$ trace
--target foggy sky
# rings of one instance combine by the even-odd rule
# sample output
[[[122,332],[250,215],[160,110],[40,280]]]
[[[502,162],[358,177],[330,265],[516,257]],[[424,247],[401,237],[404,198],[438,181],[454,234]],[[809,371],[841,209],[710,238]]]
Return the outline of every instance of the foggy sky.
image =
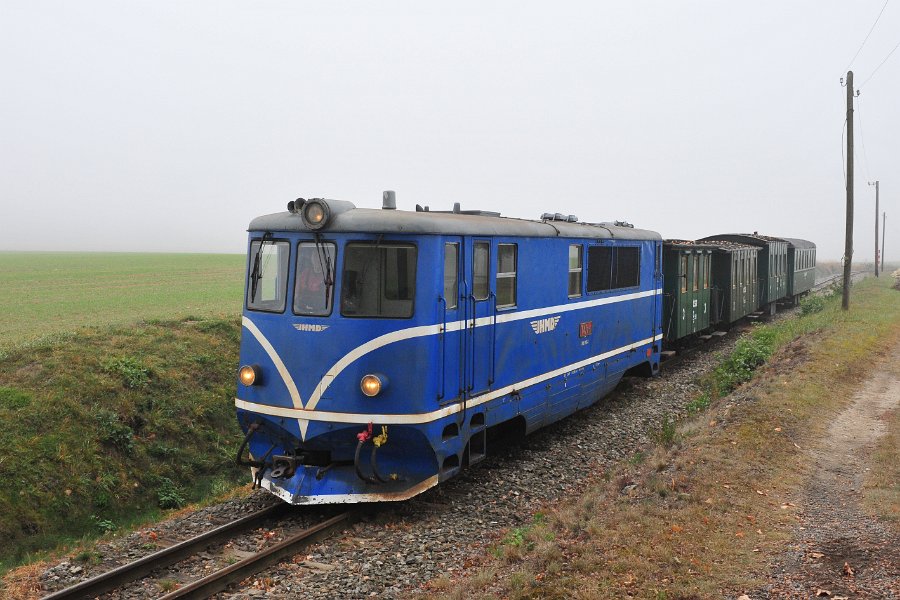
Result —
[[[412,209],[416,203],[447,210],[453,203],[533,219],[545,212],[564,212],[588,221],[623,219],[670,237],[690,239],[727,231],[752,231],[814,240],[821,259],[842,256],[845,206],[842,143],[846,92],[838,82],[881,8],[883,0],[715,2],[456,2],[439,6],[418,2],[57,2],[0,0],[0,250],[63,250],[244,252],[246,226],[254,216],[283,210],[287,201],[299,196],[346,199],[365,207],[380,207],[382,189],[396,189],[399,209]],[[881,179],[881,208],[888,213],[887,260],[900,259],[900,181],[897,165],[900,130],[900,50],[862,87],[857,121],[855,262],[874,258],[874,190],[866,181]],[[900,2],[889,6],[853,66],[858,88],[900,39]]]

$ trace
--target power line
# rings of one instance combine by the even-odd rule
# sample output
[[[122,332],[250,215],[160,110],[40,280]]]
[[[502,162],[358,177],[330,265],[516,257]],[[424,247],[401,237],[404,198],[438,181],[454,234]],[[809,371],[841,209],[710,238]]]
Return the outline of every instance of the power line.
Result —
[[[894,47],[864,82],[860,85],[858,89],[860,89],[870,80],[871,80],[878,71],[887,61],[891,56],[900,46],[900,41]]]
[[[855,60],[865,45],[870,36],[881,17],[886,7],[890,0],[885,0],[884,4],[881,9],[876,19],[862,43],[850,62],[844,70],[845,72],[849,70]]]

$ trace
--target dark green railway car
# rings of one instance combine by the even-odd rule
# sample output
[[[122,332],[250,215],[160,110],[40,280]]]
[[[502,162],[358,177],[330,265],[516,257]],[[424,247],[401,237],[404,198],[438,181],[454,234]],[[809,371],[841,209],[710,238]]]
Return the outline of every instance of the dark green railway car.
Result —
[[[684,240],[665,240],[663,246],[663,263],[664,267],[663,292],[664,299],[663,310],[664,340],[670,345],[678,340],[710,328],[711,300],[711,266],[712,248],[707,246]]]
[[[757,263],[757,276],[760,283],[759,287],[757,308],[768,311],[770,314],[774,314],[777,301],[786,297],[788,293],[788,267],[787,263],[788,243],[784,239],[760,235],[754,232],[753,234],[721,234],[697,240],[703,242],[715,240],[724,240],[759,247],[759,253]]]
[[[713,326],[726,326],[739,320],[755,311],[758,305],[759,283],[757,266],[759,247],[722,240],[702,242],[712,249],[711,298],[712,311],[710,321]]]
[[[781,238],[788,243],[788,283],[786,296],[794,305],[798,302],[799,298],[807,294],[812,288],[815,283],[816,245],[811,241],[793,238]]]

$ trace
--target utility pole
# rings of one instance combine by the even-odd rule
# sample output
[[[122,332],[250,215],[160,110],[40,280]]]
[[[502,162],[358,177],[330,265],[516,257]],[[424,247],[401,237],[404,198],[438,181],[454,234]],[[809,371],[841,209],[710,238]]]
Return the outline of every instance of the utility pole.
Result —
[[[879,180],[875,180],[874,184],[876,192],[875,229],[875,278],[879,277],[879,245],[878,240],[879,218]],[[873,182],[868,182],[868,185],[873,185]]]
[[[847,128],[847,159],[846,180],[846,228],[844,260],[842,310],[849,310],[851,269],[853,248],[852,244],[853,232],[853,187],[854,183],[853,126],[853,71],[847,71],[847,114],[846,118]]]
[[[882,216],[882,233],[881,256],[881,267],[883,273],[884,271],[884,264],[885,242],[886,218],[886,211]]]

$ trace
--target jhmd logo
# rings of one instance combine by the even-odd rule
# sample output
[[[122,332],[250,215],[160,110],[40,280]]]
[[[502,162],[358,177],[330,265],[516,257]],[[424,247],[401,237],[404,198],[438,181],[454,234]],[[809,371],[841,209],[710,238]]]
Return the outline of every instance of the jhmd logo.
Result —
[[[560,315],[555,316],[530,322],[530,324],[536,335],[539,334],[555,330],[556,327],[561,317]]]
[[[326,330],[330,325],[305,324],[299,323],[292,326],[299,331],[314,332],[320,332]]]

